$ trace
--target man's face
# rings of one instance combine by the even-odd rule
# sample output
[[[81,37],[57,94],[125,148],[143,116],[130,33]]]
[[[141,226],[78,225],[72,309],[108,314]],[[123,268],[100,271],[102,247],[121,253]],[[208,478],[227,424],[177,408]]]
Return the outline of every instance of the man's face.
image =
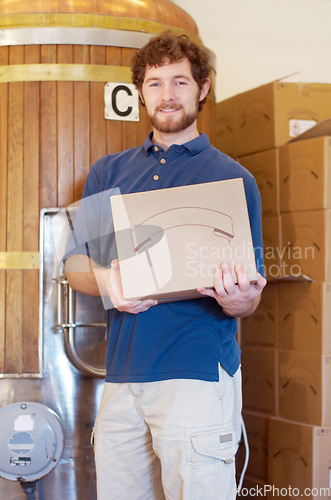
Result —
[[[162,66],[158,67],[147,67],[144,80],[140,94],[144,102],[153,127],[157,130],[164,133],[177,133],[189,127],[197,119],[199,102],[204,98],[206,94],[204,90],[200,91],[199,87],[192,75],[189,61],[185,58],[179,62],[171,63],[166,63]]]

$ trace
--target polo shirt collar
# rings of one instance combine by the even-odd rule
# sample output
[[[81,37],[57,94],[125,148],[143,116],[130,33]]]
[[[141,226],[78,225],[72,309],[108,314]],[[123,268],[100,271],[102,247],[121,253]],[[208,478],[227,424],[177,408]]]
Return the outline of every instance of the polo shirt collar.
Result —
[[[199,153],[208,147],[210,143],[208,136],[203,133],[196,138],[182,145],[175,145],[178,147],[182,147],[186,149],[193,156]],[[143,147],[146,153],[146,156],[148,156],[154,147],[156,145],[152,142],[153,132],[150,132],[145,139]]]

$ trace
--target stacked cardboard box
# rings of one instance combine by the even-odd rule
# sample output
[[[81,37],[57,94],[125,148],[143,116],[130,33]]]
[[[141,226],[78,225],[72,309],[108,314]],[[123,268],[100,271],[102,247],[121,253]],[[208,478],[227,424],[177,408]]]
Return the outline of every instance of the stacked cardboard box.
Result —
[[[283,260],[289,269],[295,266],[303,273],[318,281],[331,281],[331,259],[330,254],[331,232],[331,178],[330,174],[331,164],[331,119],[328,131],[323,128],[323,132],[329,132],[328,136],[319,137],[319,127],[312,129],[309,134],[312,138],[299,140],[286,144],[279,149],[280,165],[280,209],[282,216],[282,244],[288,251],[284,252]]]
[[[330,118],[331,100],[331,85],[315,83],[293,83],[276,81],[237,95],[217,104],[217,121],[215,145],[228,155],[236,157],[267,150],[283,145],[293,138],[301,134],[323,120]]]
[[[309,498],[324,499],[331,498],[330,487],[331,427],[320,427],[297,423],[277,418],[270,418],[269,425],[268,483],[273,485],[280,491],[291,493],[286,495],[277,495],[286,497],[301,496]]]
[[[281,244],[281,225],[279,199],[280,199],[279,190],[279,153],[278,148],[274,148],[249,155],[244,155],[237,160],[250,171],[254,175],[260,191],[262,202],[263,236],[265,253],[266,276],[274,278],[278,278],[281,274],[281,255],[279,251]]]
[[[243,495],[250,491],[252,496],[263,496],[271,499],[272,495],[268,489],[270,484],[268,468],[269,456],[269,423],[271,418],[275,418],[278,413],[278,393],[279,389],[278,376],[279,323],[280,319],[279,306],[279,283],[275,282],[268,284],[263,293],[260,305],[255,314],[241,320],[241,342],[242,358],[243,416],[247,433],[250,451],[250,457],[243,487]],[[243,468],[244,460],[244,447],[242,439],[236,458],[238,476]]]
[[[243,398],[244,408],[250,411],[258,412],[264,415],[275,416],[277,411],[277,399],[278,381],[277,377],[278,355],[279,318],[278,293],[278,283],[271,283],[265,288],[262,298],[260,306],[254,315],[244,318],[241,322],[241,339],[242,361],[243,383]]]
[[[278,358],[279,382],[278,417],[270,423],[270,445],[269,478],[282,485],[291,478],[292,484],[316,489],[317,498],[331,497],[330,489],[323,493],[321,488],[330,488],[331,444],[331,325],[330,321],[331,287],[330,247],[331,201],[331,181],[329,173],[331,166],[331,126],[325,128],[325,121],[322,136],[318,126],[279,148],[280,204],[282,235],[283,261],[287,268],[313,279],[313,283],[280,283],[279,288],[279,347]],[[294,455],[301,457],[300,461],[293,459]],[[279,441],[276,446],[275,439]]]
[[[279,215],[284,212],[302,210],[313,210],[314,202],[323,200],[322,208],[330,207],[330,193],[323,192],[324,181],[329,182],[326,170],[323,174],[323,166],[317,167],[322,154],[326,158],[331,154],[327,150],[326,143],[330,144],[327,138],[320,138],[316,147],[320,150],[304,160],[303,154],[291,162],[291,172],[284,175],[284,157],[287,153],[281,147],[315,125],[331,117],[331,85],[314,83],[293,83],[276,81],[230,98],[217,104],[217,120],[215,145],[225,153],[237,159],[253,173],[256,178],[261,194],[263,210],[264,239],[266,248],[266,272],[269,277],[278,278],[283,275],[298,274],[297,257],[290,248],[294,246],[293,235],[296,239],[309,238],[318,245],[327,239],[330,217],[326,212],[316,214],[309,223],[313,229],[318,230],[317,236],[308,229],[300,227],[305,219],[305,214],[293,221],[291,217]],[[319,278],[327,272],[331,275],[330,262],[324,262],[329,268],[323,270],[320,257]],[[313,197],[304,209],[298,209],[296,202],[299,198],[304,205],[314,191]],[[305,273],[307,266],[302,266],[301,270]],[[318,235],[319,242],[314,241]],[[298,161],[302,165],[298,169]]]
[[[311,496],[306,488],[317,488],[313,492],[315,498],[331,498],[331,403],[331,174],[331,85],[275,82],[231,98],[218,105],[218,147],[244,165],[255,177],[261,193],[265,267],[269,283],[263,294],[261,303],[255,314],[241,321],[241,335],[244,414],[251,451],[251,460],[247,474],[246,484],[276,488],[272,496],[293,496],[288,487],[296,488],[294,496]],[[243,452],[240,447],[237,458],[239,470],[243,463]]]

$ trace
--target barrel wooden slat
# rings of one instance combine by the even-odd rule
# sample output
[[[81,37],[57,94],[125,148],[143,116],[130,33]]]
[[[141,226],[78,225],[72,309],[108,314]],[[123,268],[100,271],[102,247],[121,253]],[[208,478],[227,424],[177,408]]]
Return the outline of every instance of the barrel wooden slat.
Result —
[[[148,117],[146,109],[140,102],[139,109],[140,118],[139,122],[140,124],[138,132],[139,136],[138,140],[139,144],[143,144],[144,140],[145,140],[147,135],[152,129],[149,117]]]
[[[0,86],[0,251],[6,251],[6,234],[7,202],[7,152],[8,136],[7,132],[8,118],[8,83],[1,83]],[[0,65],[8,65],[8,47],[0,47]]]
[[[39,148],[40,141],[39,132],[40,82],[25,82],[24,87],[24,159],[23,218],[23,251],[38,251],[39,245]],[[22,330],[23,342],[23,373],[37,373],[39,369],[38,347],[39,343],[39,274],[37,270],[23,270],[23,326]],[[40,63],[40,46],[25,46],[25,64]]]
[[[73,156],[74,152],[73,127],[73,82],[58,82],[57,85],[57,122],[58,126],[57,130],[58,146],[58,204],[60,207],[67,206],[73,203],[74,169],[74,165]],[[59,45],[57,49],[57,64],[73,63],[73,47],[70,45]]]
[[[22,373],[29,374],[39,372],[39,353],[38,349],[39,343],[39,274],[38,270],[23,270],[23,287],[22,291],[23,295],[23,310],[22,339],[23,344],[22,361]]]
[[[122,150],[122,137],[121,122],[116,120],[106,120],[106,136],[107,140],[106,149],[107,154],[118,152]],[[120,47],[106,47],[106,65],[116,65],[121,66],[122,50]]]
[[[89,82],[74,82],[74,106],[73,110],[74,116],[74,202],[81,199],[86,178],[90,169],[90,111],[89,106],[90,90],[90,86]],[[90,60],[90,51],[88,46],[76,46],[74,49],[74,63],[89,64]]]
[[[39,231],[39,162],[39,147],[40,143],[39,128],[40,92],[40,82],[24,82],[24,105],[22,110],[24,118],[24,139],[23,143],[24,153],[23,192],[23,251],[38,251]],[[40,46],[25,46],[25,64],[40,63]]]
[[[18,374],[22,373],[22,357],[23,353],[22,330],[22,270],[7,270],[6,291],[6,320],[5,327],[6,331],[5,344],[5,354],[4,373],[14,373]]]
[[[22,250],[23,202],[23,133],[24,83],[19,82],[9,83],[8,96],[8,188],[8,201],[7,224],[7,251],[18,251]],[[24,50],[22,46],[10,47],[9,60],[9,64],[18,64],[23,63],[24,55]]]
[[[23,132],[23,108],[24,98],[23,91],[24,83],[10,83],[8,91],[8,162],[7,193],[8,197],[7,214],[7,251],[22,251],[23,245]],[[22,271],[16,270],[8,270],[6,284],[6,326],[5,349],[5,361],[4,372],[22,373],[22,302]],[[24,50],[22,46],[10,47],[9,56],[9,64],[22,64],[24,60]]]
[[[139,122],[122,121],[122,149],[125,150],[129,148],[134,147],[139,145]],[[136,50],[127,48],[122,48],[122,66],[130,66],[131,61],[132,57]]]
[[[8,84],[0,84],[0,251],[6,251],[6,225],[7,211],[7,127],[8,105]],[[6,278],[6,271],[0,269],[0,372],[4,372],[5,338],[5,314]],[[0,47],[0,65],[8,65],[8,47]]]
[[[56,82],[41,82],[40,95],[40,164],[41,176],[40,199],[40,207],[48,207],[57,206],[57,113],[56,90]],[[56,63],[56,45],[46,45],[41,47],[41,63]]]
[[[91,159],[91,164],[94,164],[98,159],[106,154],[106,125],[104,117],[104,87],[105,83],[91,82],[90,85],[90,124],[91,132],[90,137]],[[90,64],[106,64],[106,56],[105,47],[100,47],[92,46],[90,56]]]

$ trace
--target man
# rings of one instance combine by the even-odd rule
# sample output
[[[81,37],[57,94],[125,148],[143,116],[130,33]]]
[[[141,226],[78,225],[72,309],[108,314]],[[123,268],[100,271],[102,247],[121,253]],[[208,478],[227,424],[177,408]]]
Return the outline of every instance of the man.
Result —
[[[240,436],[241,392],[240,351],[235,339],[236,329],[235,317],[243,317],[254,313],[267,280],[261,275],[263,262],[257,261],[259,273],[257,283],[251,285],[241,265],[235,268],[238,284],[234,283],[228,263],[222,261],[214,276],[214,288],[198,290],[204,297],[198,299],[158,304],[156,300],[127,301],[123,297],[118,260],[94,262],[92,242],[86,250],[75,250],[66,262],[66,273],[71,287],[83,293],[109,297],[113,307],[108,313],[108,346],[106,382],[95,426],[95,448],[98,500],[143,500],[153,499],[186,500],[217,500],[234,498],[236,494],[234,457]],[[260,199],[255,181],[251,174],[234,161],[211,146],[206,135],[197,133],[197,117],[210,88],[208,56],[205,50],[193,43],[185,36],[176,36],[166,32],[154,38],[134,56],[132,64],[133,80],[145,105],[153,127],[143,146],[102,158],[92,168],[84,188],[84,198],[119,187],[121,194],[243,177],[254,246],[260,252],[262,247]],[[88,261],[88,272],[79,272],[82,261]]]

